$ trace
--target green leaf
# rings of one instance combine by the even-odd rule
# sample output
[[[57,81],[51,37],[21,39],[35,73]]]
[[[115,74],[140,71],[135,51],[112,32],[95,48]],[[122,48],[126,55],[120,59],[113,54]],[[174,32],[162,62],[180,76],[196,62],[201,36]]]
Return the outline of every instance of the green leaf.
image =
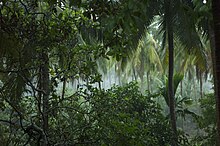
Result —
[[[176,73],[174,76],[173,81],[174,79],[174,96],[176,93],[176,91],[180,82],[183,80],[184,75],[181,73]]]

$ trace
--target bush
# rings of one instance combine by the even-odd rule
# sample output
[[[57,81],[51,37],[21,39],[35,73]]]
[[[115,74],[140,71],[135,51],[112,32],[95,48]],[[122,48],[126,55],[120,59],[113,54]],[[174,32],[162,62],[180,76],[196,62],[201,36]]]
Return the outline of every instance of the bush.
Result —
[[[211,146],[216,145],[216,138],[217,134],[216,123],[216,113],[215,102],[215,98],[213,93],[210,94],[206,94],[204,98],[200,99],[199,104],[200,102],[201,111],[201,115],[196,118],[195,120],[199,129],[200,129],[201,133],[195,137],[193,141],[198,145],[204,146],[203,145],[207,146]]]
[[[68,138],[64,138],[63,134],[57,136],[55,141],[65,141],[65,145],[72,144],[84,145],[121,146],[138,146],[165,145],[169,145],[171,140],[171,132],[168,122],[165,118],[161,113],[161,109],[157,103],[153,100],[154,96],[149,94],[146,96],[142,95],[135,83],[130,83],[123,87],[115,86],[108,90],[101,90],[94,88],[89,85],[87,89],[83,89],[75,94],[75,102],[71,105],[76,109],[74,110],[67,109],[62,111],[62,115],[60,112],[60,119],[56,120],[57,122],[53,128],[59,130],[54,133],[67,133]],[[58,127],[57,126],[58,123],[60,123]],[[62,136],[62,139],[58,138]]]

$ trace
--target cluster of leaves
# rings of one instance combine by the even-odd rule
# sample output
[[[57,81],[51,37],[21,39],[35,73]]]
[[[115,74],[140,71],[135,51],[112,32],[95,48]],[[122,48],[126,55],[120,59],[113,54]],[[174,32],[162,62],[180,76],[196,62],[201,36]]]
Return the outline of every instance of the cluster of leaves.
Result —
[[[194,140],[197,145],[216,145],[217,128],[216,127],[216,114],[215,101],[214,94],[212,93],[204,95],[204,98],[200,99],[200,106],[202,110],[201,111],[201,115],[196,117],[195,120],[197,124],[197,125],[201,131],[201,133],[196,136]]]
[[[101,90],[89,86],[78,89],[80,90],[69,97],[65,97],[64,101],[59,103],[56,105],[52,105],[49,111],[50,115],[49,121],[50,127],[48,135],[48,140],[51,145],[115,145],[113,146],[128,145],[132,146],[135,145],[170,145],[172,136],[170,127],[167,119],[162,114],[161,108],[159,106],[154,100],[155,96],[150,94],[145,96],[141,94],[136,84],[131,83],[123,87],[115,86],[108,90]],[[7,136],[10,137],[11,143],[16,145],[16,143],[21,145],[28,141],[32,145],[37,144],[38,137],[37,133],[32,133],[34,136],[29,139],[29,135],[25,134],[17,128],[18,131],[12,132],[16,135],[9,136],[10,130],[7,127],[7,125],[1,125],[2,140],[7,140]],[[31,98],[27,98],[30,100],[24,100],[22,105],[26,110],[24,116],[30,118],[32,114],[33,123],[38,124],[34,117],[37,116],[33,108],[34,104],[31,102]],[[15,125],[12,129],[16,129]]]
[[[52,144],[73,145],[77,144],[80,145],[112,145],[116,146],[125,145],[150,145],[169,145],[171,141],[172,136],[168,121],[162,114],[161,109],[157,103],[153,100],[155,96],[150,94],[146,96],[142,95],[139,90],[137,84],[131,83],[123,87],[116,86],[106,90],[101,90],[88,86],[85,88],[80,88],[80,90],[71,96],[66,98],[66,100],[71,100],[71,102],[64,102],[53,109],[55,115],[51,119],[51,124],[50,139]]]
[[[0,91],[0,103],[1,117],[0,122],[4,124],[1,127],[1,144],[4,145],[39,145],[42,141],[42,135],[45,142],[46,138],[45,132],[42,127],[45,113],[53,117],[53,110],[57,109],[64,95],[61,97],[55,94],[56,88],[61,81],[66,82],[66,79],[76,79],[81,78],[85,80],[90,79],[94,82],[100,81],[100,77],[96,72],[95,58],[100,55],[101,50],[99,45],[94,46],[88,45],[83,40],[80,33],[81,26],[90,27],[95,27],[93,22],[83,15],[83,9],[73,10],[67,7],[64,9],[54,1],[30,1],[26,0],[16,1],[11,0],[9,1],[4,1],[0,3],[0,52],[0,79],[2,83]],[[47,106],[43,102],[42,97],[49,93],[47,99]],[[48,108],[46,112],[42,113],[46,106]],[[45,80],[45,73],[49,79]],[[45,91],[46,88],[50,90]],[[45,89],[43,86],[47,86]]]

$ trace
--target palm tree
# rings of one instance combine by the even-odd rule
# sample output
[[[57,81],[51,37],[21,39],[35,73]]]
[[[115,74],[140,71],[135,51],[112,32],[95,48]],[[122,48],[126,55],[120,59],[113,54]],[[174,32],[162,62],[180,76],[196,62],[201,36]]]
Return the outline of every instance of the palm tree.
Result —
[[[141,88],[143,91],[147,89],[150,91],[150,84],[153,85],[150,82],[150,73],[154,73],[154,75],[157,74],[158,70],[161,73],[163,73],[163,69],[161,61],[157,51],[158,47],[158,45],[154,38],[146,31],[144,35],[143,33],[143,37],[140,39],[136,50],[131,54],[129,62],[127,62],[127,68],[130,73],[133,71],[137,72],[138,77],[140,77],[141,84]],[[147,87],[148,88],[144,87],[144,78],[145,74],[147,78]],[[132,65],[132,69],[131,67]]]
[[[220,1],[218,0],[213,0],[212,3],[212,10],[214,22],[214,26],[215,42],[215,48],[214,69],[214,76],[216,81],[215,86],[216,101],[217,117],[217,130],[218,134],[217,138],[218,142],[217,145],[220,146],[220,47],[219,49],[220,45]]]
[[[126,52],[124,49],[128,50],[133,47],[133,49],[138,47],[134,47],[136,43],[137,38],[139,39],[141,32],[140,30],[143,30],[143,26],[148,26],[155,16],[160,16],[161,20],[161,26],[163,34],[164,41],[163,46],[165,47],[168,43],[169,57],[169,67],[168,72],[169,80],[168,78],[170,108],[171,122],[172,127],[174,136],[176,137],[173,141],[174,145],[176,145],[177,139],[177,133],[176,122],[174,93],[173,88],[174,61],[174,43],[176,39],[184,45],[186,49],[196,49],[201,47],[200,40],[196,31],[194,17],[189,14],[193,9],[193,5],[192,1],[184,1],[176,0],[178,1],[170,0],[166,0],[162,1],[147,1],[149,2],[144,4],[139,1],[130,1],[127,4],[126,1],[108,1],[109,6],[113,2],[117,3],[116,9],[110,9],[115,7],[111,5],[107,12],[105,9],[95,9],[98,10],[103,10],[102,15],[95,18],[99,19],[103,19],[104,24],[109,22],[109,27],[107,27],[107,30],[112,30],[106,36],[107,40],[111,40],[110,43],[103,42],[110,48],[117,46],[123,45],[120,50],[113,51],[113,57],[116,53],[116,59],[118,54]],[[118,41],[121,38],[136,38],[134,39],[128,39],[129,44],[122,40]],[[142,26],[138,29],[130,29],[138,26]],[[139,38],[135,35],[131,36],[130,34],[138,34]],[[132,46],[131,48],[127,47],[128,45]],[[121,12],[120,8],[124,8]],[[104,15],[108,20],[104,19]],[[109,36],[112,39],[108,39]],[[103,6],[98,6],[101,8]]]
[[[178,139],[177,134],[178,136],[177,132],[176,119],[174,93],[173,83],[174,65],[174,35],[173,28],[174,14],[176,12],[172,12],[174,4],[172,0],[169,0],[165,1],[164,21],[165,35],[168,35],[168,46],[169,54],[168,77],[168,95],[170,112],[171,124],[173,132],[173,136],[174,136],[172,143],[174,146],[178,145],[177,144]]]
[[[166,41],[168,45],[168,78],[168,95],[169,99],[171,124],[172,126],[174,137],[173,145],[177,145],[177,133],[176,122],[175,103],[173,84],[174,64],[174,47],[175,49],[174,43],[176,40],[184,46],[186,50],[193,49],[197,49],[201,47],[201,42],[195,27],[195,22],[192,14],[192,17],[189,13],[193,10],[193,6],[192,2],[187,1],[181,1],[165,0],[162,5],[162,9],[159,10],[161,10],[160,15],[162,21],[161,23],[161,27],[163,34],[164,41],[163,46],[165,47]]]

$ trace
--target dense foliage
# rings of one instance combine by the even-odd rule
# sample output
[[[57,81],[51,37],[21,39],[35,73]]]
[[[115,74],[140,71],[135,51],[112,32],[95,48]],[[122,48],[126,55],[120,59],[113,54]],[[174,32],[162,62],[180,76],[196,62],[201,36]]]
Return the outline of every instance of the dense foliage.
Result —
[[[216,131],[217,127],[215,107],[216,101],[213,94],[213,82],[217,88],[215,73],[214,40],[214,32],[211,8],[211,1],[190,0],[186,1],[172,0],[76,0],[1,0],[0,6],[0,145],[6,146],[35,145],[49,146],[47,145],[62,146],[82,145],[101,146],[144,146],[211,145],[218,144]]]
[[[50,122],[50,129],[47,138],[50,145],[119,145],[164,145],[169,145],[172,137],[167,119],[162,115],[160,106],[153,100],[157,97],[149,94],[146,96],[142,95],[138,89],[138,85],[131,83],[123,87],[116,86],[106,90],[101,90],[89,86],[85,88],[82,88],[77,92],[68,97],[61,103],[55,103],[58,105],[51,105],[49,113],[50,113],[49,124]],[[23,109],[27,109],[22,114],[27,118],[32,120],[29,124],[27,120],[22,120],[25,131],[22,131],[21,126],[14,116],[10,123],[5,122],[1,126],[1,143],[4,145],[23,145],[27,142],[33,145],[38,145],[39,139],[42,133],[37,130],[38,118],[33,108],[34,107],[33,98],[31,97],[26,97],[21,102]],[[3,111],[1,116],[7,115],[7,111]],[[12,124],[9,129],[7,124]],[[9,130],[13,128],[13,132]]]

